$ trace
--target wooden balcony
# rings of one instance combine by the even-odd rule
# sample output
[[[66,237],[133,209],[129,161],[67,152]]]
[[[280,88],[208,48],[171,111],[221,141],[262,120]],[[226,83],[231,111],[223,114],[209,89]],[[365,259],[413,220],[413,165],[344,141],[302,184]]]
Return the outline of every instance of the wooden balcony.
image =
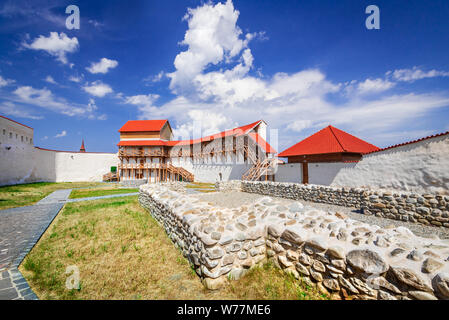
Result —
[[[168,168],[168,164],[158,163],[147,163],[143,164],[120,164],[118,165],[118,169],[122,170],[127,169],[131,170],[146,169],[166,169]]]
[[[164,151],[160,150],[142,150],[130,149],[126,149],[124,150],[119,150],[118,156],[127,158],[128,157],[167,157],[168,153]]]

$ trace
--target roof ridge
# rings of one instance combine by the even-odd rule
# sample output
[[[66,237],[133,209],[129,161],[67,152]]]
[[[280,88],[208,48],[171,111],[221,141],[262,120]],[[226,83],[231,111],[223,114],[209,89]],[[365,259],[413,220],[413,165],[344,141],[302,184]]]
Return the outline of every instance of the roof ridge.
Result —
[[[346,151],[346,150],[343,146],[341,142],[340,142],[338,138],[332,129],[333,127],[330,125],[328,126],[331,132],[337,141],[340,146],[345,153]]]

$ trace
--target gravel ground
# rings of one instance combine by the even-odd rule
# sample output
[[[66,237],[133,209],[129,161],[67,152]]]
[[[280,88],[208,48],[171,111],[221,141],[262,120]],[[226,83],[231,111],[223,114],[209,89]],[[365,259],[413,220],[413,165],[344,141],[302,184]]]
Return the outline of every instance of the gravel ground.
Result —
[[[416,223],[402,221],[383,218],[370,215],[361,214],[357,209],[334,205],[317,203],[305,201],[299,201],[305,206],[333,212],[341,212],[353,219],[373,225],[377,225],[384,228],[392,228],[402,226],[408,228],[415,234],[422,237],[431,238],[438,237],[442,239],[449,239],[449,229],[442,227],[428,226]],[[213,203],[218,206],[229,208],[234,208],[246,204],[251,204],[262,197],[265,197],[262,195],[235,191],[229,192],[217,192],[202,194],[198,194],[198,198]],[[273,198],[278,200],[287,205],[295,201],[288,199],[273,197]]]

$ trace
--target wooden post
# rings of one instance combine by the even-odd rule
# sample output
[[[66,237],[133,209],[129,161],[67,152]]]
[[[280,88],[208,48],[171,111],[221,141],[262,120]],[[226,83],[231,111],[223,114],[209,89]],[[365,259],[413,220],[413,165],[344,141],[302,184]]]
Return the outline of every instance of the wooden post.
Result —
[[[302,165],[302,183],[304,184],[308,184],[309,182],[308,168],[308,164],[307,162],[303,162]]]

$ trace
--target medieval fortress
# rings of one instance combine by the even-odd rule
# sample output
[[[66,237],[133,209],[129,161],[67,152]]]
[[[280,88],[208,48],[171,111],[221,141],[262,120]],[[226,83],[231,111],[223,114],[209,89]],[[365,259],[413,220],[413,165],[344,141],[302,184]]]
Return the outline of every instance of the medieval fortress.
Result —
[[[449,132],[381,149],[334,127],[326,127],[310,137],[279,153],[267,141],[267,124],[262,120],[240,127],[197,139],[175,141],[168,120],[130,120],[119,130],[118,153],[107,153],[79,151],[65,151],[45,149],[34,146],[34,129],[0,115],[0,185],[6,185],[42,181],[64,182],[77,181],[101,181],[104,174],[109,172],[112,166],[118,168],[121,181],[156,182],[179,180],[191,180],[211,183],[233,180],[257,180],[302,183],[341,187],[360,187],[390,190],[412,191],[421,193],[432,192],[448,193],[449,181],[447,170],[449,166]],[[278,160],[277,156],[288,158],[288,163]]]
[[[449,131],[382,149],[332,126],[327,127],[279,153],[267,141],[267,124],[263,120],[205,137],[187,140],[175,140],[168,120],[130,120],[119,129],[118,153],[106,153],[48,150],[34,146],[33,128],[0,116],[0,185],[45,181],[98,181],[113,168],[122,184],[140,184],[139,202],[165,229],[170,238],[189,261],[207,288],[216,289],[228,279],[239,279],[250,267],[270,259],[280,268],[332,297],[353,297],[361,299],[415,299],[424,300],[449,299],[449,237],[438,237],[442,233],[449,235]],[[193,182],[215,183],[216,192],[205,194],[189,191],[184,185]],[[377,225],[368,219],[360,220],[337,208],[353,208],[361,215],[394,223]],[[424,227],[430,235],[419,235],[398,222]],[[319,205],[325,205],[328,209],[319,209]],[[286,163],[277,157],[286,158]]]

